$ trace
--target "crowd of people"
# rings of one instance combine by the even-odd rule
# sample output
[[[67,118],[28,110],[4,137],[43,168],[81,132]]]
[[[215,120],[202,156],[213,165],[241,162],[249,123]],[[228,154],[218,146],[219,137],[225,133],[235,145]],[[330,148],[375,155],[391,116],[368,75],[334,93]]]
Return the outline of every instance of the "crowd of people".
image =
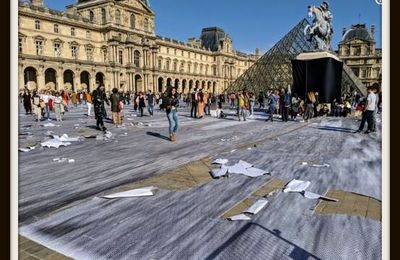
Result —
[[[91,93],[87,91],[78,92],[65,90],[61,91],[44,90],[39,92],[26,90],[20,94],[20,99],[25,109],[26,114],[33,114],[36,121],[50,120],[50,112],[54,113],[57,121],[63,121],[64,114],[74,107],[81,106],[87,106],[87,116],[91,117],[93,105],[97,129],[103,131],[107,130],[104,124],[104,119],[108,119],[105,103],[111,108],[113,125],[118,128],[123,125],[123,108],[127,105],[133,105],[133,110],[138,113],[138,116],[143,117],[147,107],[147,113],[151,118],[154,114],[154,110],[158,105],[158,110],[166,113],[169,123],[169,137],[171,141],[176,141],[176,134],[179,126],[178,107],[187,106],[190,110],[190,117],[200,119],[213,113],[214,117],[224,118],[228,116],[223,111],[223,107],[234,110],[239,121],[246,121],[249,117],[253,117],[256,110],[267,115],[266,121],[272,121],[277,118],[287,123],[289,119],[294,120],[301,116],[300,122],[308,122],[311,118],[321,116],[345,117],[352,115],[362,117],[361,123],[358,132],[363,131],[366,122],[368,126],[366,133],[375,132],[375,115],[381,111],[381,95],[379,91],[379,85],[375,84],[368,88],[368,96],[364,99],[360,94],[344,95],[341,99],[328,103],[319,103],[318,92],[308,92],[303,99],[283,89],[271,90],[265,93],[261,92],[257,95],[245,89],[235,93],[228,93],[217,95],[195,88],[189,94],[178,93],[176,88],[171,86],[163,93],[153,93],[150,89],[146,92],[125,92],[114,87],[110,93],[106,93],[104,84],[98,84],[97,88]]]

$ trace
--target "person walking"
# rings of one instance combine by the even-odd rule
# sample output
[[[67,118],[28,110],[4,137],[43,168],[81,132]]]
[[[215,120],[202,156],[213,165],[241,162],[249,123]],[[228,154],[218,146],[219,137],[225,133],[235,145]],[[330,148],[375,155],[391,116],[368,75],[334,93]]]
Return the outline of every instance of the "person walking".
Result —
[[[112,93],[110,97],[111,106],[112,118],[113,124],[114,122],[115,127],[119,128],[122,123],[121,113],[122,110],[120,102],[122,102],[122,98],[123,100],[121,93],[119,93],[117,88],[113,88]]]
[[[43,111],[44,109],[44,114],[47,120],[50,121],[51,121],[50,116],[49,100],[50,96],[49,98],[49,93],[46,91],[45,91],[40,95],[40,99],[44,102],[44,106]]]
[[[26,115],[31,114],[32,114],[32,105],[31,100],[32,98],[30,93],[29,90],[25,90],[23,96],[22,95],[23,103],[26,113]]]
[[[276,109],[277,102],[277,98],[274,92],[273,91],[270,95],[269,100],[269,104],[268,102],[269,108],[268,107],[269,118],[266,119],[266,121],[269,121],[269,119],[272,123],[273,119],[273,116]]]
[[[93,97],[94,109],[96,121],[96,125],[98,130],[106,131],[107,129],[104,125],[105,110],[105,106],[104,103],[107,103],[107,105],[110,105],[106,95],[105,90],[104,84],[100,84],[97,89],[93,91]]]
[[[249,100],[248,98],[249,104],[249,110],[250,116],[248,117],[253,117],[254,112],[255,100],[253,93],[249,93]]]
[[[138,106],[138,95],[139,97],[137,90],[133,95],[133,99],[134,111],[137,112]]]
[[[87,116],[90,117],[91,115],[91,110],[93,102],[93,99],[91,93],[86,93],[86,97],[87,109]]]
[[[166,112],[169,123],[169,139],[172,143],[176,141],[176,135],[179,125],[179,120],[177,108],[179,107],[179,102],[176,88],[172,87],[166,98]]]
[[[147,105],[148,112],[151,117],[153,116],[155,101],[155,97],[151,90],[148,90],[147,98],[147,102],[148,106]]]
[[[259,105],[259,109],[264,108],[265,108],[264,101],[264,93],[262,92],[259,93],[258,101]]]
[[[194,88],[193,92],[190,94],[191,104],[191,117],[193,118],[197,118],[198,102],[198,95],[197,88]]]
[[[74,107],[77,107],[78,99],[78,93],[77,95],[76,91],[73,91],[72,95],[71,96],[71,101]]]
[[[59,121],[63,121],[62,118],[62,114],[64,109],[63,100],[62,96],[61,96],[60,92],[56,92],[55,94],[54,103],[54,111],[56,116],[56,120]]]
[[[373,115],[376,109],[377,102],[377,98],[373,88],[369,86],[368,90],[368,94],[365,105],[364,110],[362,114],[362,120],[358,130],[356,131],[357,133],[363,131],[366,121],[368,124],[368,128],[364,134],[368,134],[374,130],[373,127],[374,127],[373,122]]]

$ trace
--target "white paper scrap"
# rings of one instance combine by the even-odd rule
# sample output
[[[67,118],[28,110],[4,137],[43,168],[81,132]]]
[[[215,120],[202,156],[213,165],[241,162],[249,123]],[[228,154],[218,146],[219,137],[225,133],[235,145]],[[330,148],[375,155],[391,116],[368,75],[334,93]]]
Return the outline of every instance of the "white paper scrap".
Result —
[[[238,215],[233,216],[229,218],[227,219],[229,220],[234,221],[247,220],[245,221],[250,220],[252,219],[248,216],[244,214],[240,214]]]
[[[285,189],[284,190],[285,193],[292,192],[302,192],[306,190],[311,183],[308,181],[304,181],[293,179],[295,180],[293,180],[287,184]]]
[[[304,165],[308,165],[308,162],[303,162],[300,164]]]
[[[54,147],[55,148],[59,148],[61,146],[67,146],[72,144],[69,142],[64,142],[57,139],[51,139],[53,140],[49,140],[45,142],[42,142],[41,145],[42,147],[46,147],[50,148]]]
[[[312,167],[323,168],[329,168],[330,166],[331,165],[325,163],[321,165],[315,164],[311,165]]]
[[[157,188],[153,186],[149,187],[146,187],[132,190],[118,193],[104,196],[101,197],[103,198],[111,199],[120,198],[139,197],[152,196],[154,195]]]
[[[226,175],[228,171],[228,169],[224,167],[223,167],[219,169],[213,169],[212,168],[211,173],[213,177],[213,178],[217,178],[222,177]]]
[[[227,159],[220,159],[220,158],[215,160],[214,159],[213,164],[219,164],[223,165],[229,162],[229,160]]]
[[[266,206],[268,202],[266,199],[259,199],[249,208],[243,213],[247,213],[255,215],[256,214]]]
[[[245,175],[251,177],[258,177],[263,175],[268,174],[268,172],[257,168],[251,167],[253,168],[250,168],[246,169],[246,171]]]
[[[235,174],[245,174],[247,173],[247,169],[243,167],[243,166],[239,164],[236,164],[232,166],[228,166],[228,173]]]
[[[246,169],[249,168],[253,167],[253,165],[247,162],[240,160],[238,164]]]
[[[70,159],[69,158],[68,163],[74,163],[76,161],[74,159]]]
[[[305,191],[303,194],[305,198],[312,199],[312,200],[321,199],[331,201],[333,201],[337,202],[338,200],[333,198],[327,197],[311,192]]]
[[[52,123],[47,123],[42,125],[45,127],[56,127],[56,125]]]
[[[32,147],[22,148],[17,149],[22,152],[30,152],[30,151],[35,149],[35,148],[33,145]]]

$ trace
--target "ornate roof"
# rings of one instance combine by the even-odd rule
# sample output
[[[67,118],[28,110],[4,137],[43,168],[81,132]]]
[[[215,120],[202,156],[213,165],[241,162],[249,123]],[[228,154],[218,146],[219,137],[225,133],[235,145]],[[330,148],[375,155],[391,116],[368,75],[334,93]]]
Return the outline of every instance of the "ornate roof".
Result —
[[[370,42],[374,42],[375,41],[373,37],[366,27],[365,24],[358,24],[356,25],[352,25],[350,29],[345,32],[342,39],[342,42],[347,42],[353,40],[361,40]]]
[[[218,51],[220,41],[224,39],[226,35],[223,29],[216,27],[208,27],[210,28],[206,28],[202,29],[202,32],[200,37],[202,45],[202,47],[206,47],[204,48],[209,49],[212,51]]]

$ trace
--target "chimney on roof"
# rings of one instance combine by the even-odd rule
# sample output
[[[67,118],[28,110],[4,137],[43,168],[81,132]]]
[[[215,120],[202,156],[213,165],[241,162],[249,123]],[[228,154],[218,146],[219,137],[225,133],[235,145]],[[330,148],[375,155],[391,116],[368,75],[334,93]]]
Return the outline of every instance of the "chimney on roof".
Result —
[[[373,25],[375,24],[371,25],[371,34],[373,39],[375,39],[375,25]]]
[[[258,48],[255,49],[255,54],[256,56],[260,56],[260,49]]]
[[[43,7],[44,5],[43,0],[32,0],[30,1],[32,5],[39,6]]]
[[[346,28],[343,28],[342,35],[343,36],[346,32]]]

